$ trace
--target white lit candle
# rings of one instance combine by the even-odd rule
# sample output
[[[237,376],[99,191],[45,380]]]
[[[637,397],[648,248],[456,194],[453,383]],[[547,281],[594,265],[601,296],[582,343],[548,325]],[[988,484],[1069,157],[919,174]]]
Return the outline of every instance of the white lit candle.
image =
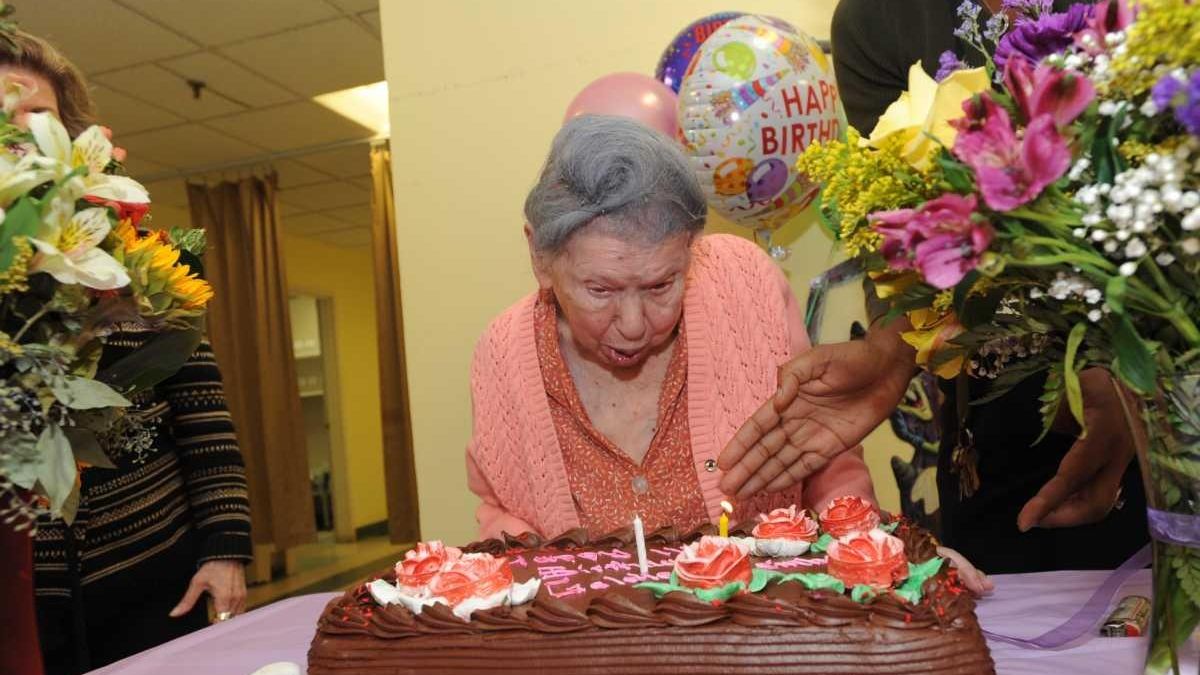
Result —
[[[648,576],[648,565],[645,538],[642,520],[639,515],[635,515],[633,522],[633,526],[636,544],[638,559],[640,576],[644,578]]]

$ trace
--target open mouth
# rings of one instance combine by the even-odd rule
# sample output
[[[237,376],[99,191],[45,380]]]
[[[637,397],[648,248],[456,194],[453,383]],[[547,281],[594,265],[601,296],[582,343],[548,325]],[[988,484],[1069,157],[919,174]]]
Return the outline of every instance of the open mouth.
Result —
[[[634,365],[639,362],[645,348],[624,349],[620,349],[606,345],[603,349],[607,358],[614,364],[622,367]]]

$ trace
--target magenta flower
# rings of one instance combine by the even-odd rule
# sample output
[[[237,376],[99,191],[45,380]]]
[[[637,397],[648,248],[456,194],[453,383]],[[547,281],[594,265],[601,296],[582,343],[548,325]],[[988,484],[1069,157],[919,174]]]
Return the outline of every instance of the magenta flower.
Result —
[[[927,283],[939,289],[951,288],[977,266],[980,256],[986,251],[994,236],[994,230],[985,222],[976,222],[973,218],[977,204],[976,196],[948,193],[927,202],[917,209],[903,209],[871,214],[872,227],[885,238],[880,251],[893,269],[918,269]]]
[[[1060,129],[1068,125],[1084,112],[1095,97],[1095,89],[1089,79],[1075,71],[1057,69],[1045,63],[1033,68],[1026,59],[1012,59],[1007,63],[1004,74],[1005,84],[1027,121],[1046,114],[1053,116],[1056,127]]]
[[[1092,55],[1098,54],[1107,50],[1107,46],[1104,41],[1105,36],[1111,33],[1123,31],[1134,22],[1136,12],[1130,0],[1104,0],[1096,4],[1084,28],[1075,34],[1074,40],[1077,45]]]
[[[1025,129],[1022,138],[1017,135],[1006,111],[985,94],[963,103],[967,116],[950,122],[959,131],[952,152],[973,170],[984,200],[993,210],[1004,211],[1014,209],[1036,198],[1042,190],[1062,176],[1070,166],[1071,156],[1067,143],[1057,131],[1054,115],[1042,114],[1034,118]]]

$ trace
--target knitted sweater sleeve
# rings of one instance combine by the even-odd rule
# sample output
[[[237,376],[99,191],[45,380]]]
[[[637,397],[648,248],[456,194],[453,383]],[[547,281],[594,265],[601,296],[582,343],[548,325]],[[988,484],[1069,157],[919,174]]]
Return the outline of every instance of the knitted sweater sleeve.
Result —
[[[227,409],[222,380],[211,346],[206,338],[177,373],[158,385],[172,411],[171,430],[177,447],[195,527],[202,543],[198,563],[221,559],[248,561],[252,558],[251,525],[247,483],[244,464],[230,413]]]
[[[537,531],[534,527],[510,511],[497,493],[494,484],[498,478],[497,471],[502,470],[499,459],[503,455],[495,445],[502,442],[503,435],[509,430],[507,425],[512,423],[512,416],[503,414],[493,407],[515,400],[512,392],[503,392],[502,362],[499,356],[498,341],[493,329],[489,329],[477,346],[471,368],[471,381],[473,428],[466,454],[468,488],[481,499],[476,514],[480,539],[499,537],[505,532],[516,534]]]

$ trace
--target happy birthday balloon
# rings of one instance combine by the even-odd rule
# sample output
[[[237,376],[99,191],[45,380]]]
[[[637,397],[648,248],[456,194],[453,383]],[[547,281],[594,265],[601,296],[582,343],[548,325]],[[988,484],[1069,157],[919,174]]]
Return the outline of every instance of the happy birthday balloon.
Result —
[[[712,208],[735,222],[762,231],[775,230],[805,209],[815,197],[820,188],[795,170],[796,158],[812,143],[843,138],[847,127],[831,65],[816,41],[778,18],[747,15],[728,21],[703,43],[682,83],[679,96],[679,122],[685,146]]]
[[[742,12],[721,12],[704,17],[693,22],[680,31],[672,40],[663,53],[656,69],[655,77],[677,93],[683,78],[694,56],[708,37],[730,20],[742,16]]]

